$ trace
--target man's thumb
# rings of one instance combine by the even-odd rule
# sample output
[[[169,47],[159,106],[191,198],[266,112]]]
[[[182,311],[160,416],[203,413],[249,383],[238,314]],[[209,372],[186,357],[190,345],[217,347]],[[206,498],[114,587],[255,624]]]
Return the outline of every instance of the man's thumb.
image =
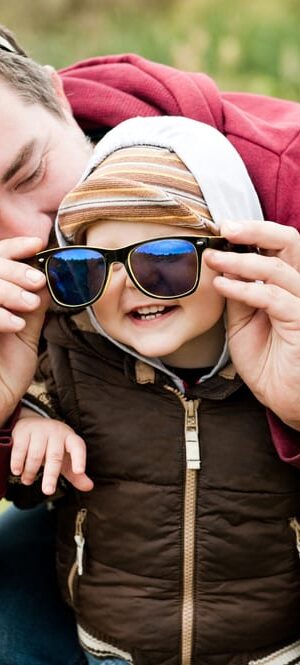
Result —
[[[26,322],[26,327],[18,334],[22,339],[30,348],[34,350],[37,348],[39,341],[41,332],[45,317],[45,314],[49,306],[50,300],[50,296],[46,287],[40,291],[38,295],[40,296],[41,301],[39,307],[35,310],[22,316]]]

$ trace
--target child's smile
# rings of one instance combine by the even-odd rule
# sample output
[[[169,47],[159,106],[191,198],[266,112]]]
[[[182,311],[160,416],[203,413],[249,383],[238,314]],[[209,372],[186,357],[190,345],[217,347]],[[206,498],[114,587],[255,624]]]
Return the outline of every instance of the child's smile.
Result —
[[[174,311],[177,305],[168,305],[166,306],[158,304],[160,305],[155,305],[143,306],[132,310],[129,314],[135,321],[140,322],[148,322],[156,320],[160,320],[164,318]]]

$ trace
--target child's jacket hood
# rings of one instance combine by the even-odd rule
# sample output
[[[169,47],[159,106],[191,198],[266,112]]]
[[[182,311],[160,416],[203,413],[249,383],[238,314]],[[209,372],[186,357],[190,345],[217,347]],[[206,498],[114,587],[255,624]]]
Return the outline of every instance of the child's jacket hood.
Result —
[[[263,219],[258,198],[244,163],[236,150],[222,134],[211,126],[187,118],[162,116],[164,117],[132,118],[122,123],[106,134],[96,147],[80,182],[85,181],[89,174],[110,155],[120,149],[139,145],[166,148],[176,153],[187,168],[193,175],[203,194],[213,219],[217,225],[223,220]],[[209,375],[202,377],[202,381],[214,374],[225,365],[228,359],[227,342],[215,367]],[[61,245],[69,244],[59,229],[60,209],[56,221],[56,232]],[[107,336],[103,330],[90,309],[90,315],[94,328],[99,332]],[[136,352],[115,341],[111,340],[123,349],[140,358]],[[143,359],[161,368],[161,360]],[[89,200],[89,209],[93,205],[97,208],[97,197],[94,193],[94,202]],[[80,208],[81,202],[76,199],[72,206],[73,213],[76,206]]]
[[[82,177],[84,181],[91,171],[115,151],[123,148],[135,146],[151,146],[165,148],[177,154],[198,183],[210,211],[212,217],[217,225],[223,220],[264,219],[257,195],[246,168],[238,152],[224,136],[214,128],[204,123],[182,117],[164,117],[143,118],[139,117],[125,121],[108,132],[95,148],[93,155]]]

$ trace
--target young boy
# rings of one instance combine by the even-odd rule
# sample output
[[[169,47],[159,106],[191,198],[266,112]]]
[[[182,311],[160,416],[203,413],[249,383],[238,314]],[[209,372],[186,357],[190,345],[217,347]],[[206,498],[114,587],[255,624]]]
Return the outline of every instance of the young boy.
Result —
[[[62,202],[56,223],[61,248],[40,253],[38,262],[46,271],[50,292],[58,304],[70,308],[70,316],[54,313],[45,330],[51,368],[50,391],[66,424],[56,423],[62,451],[71,426],[87,444],[87,472],[95,483],[92,491],[85,494],[70,487],[61,506],[58,539],[58,572],[64,596],[76,612],[79,636],[89,664],[126,662],[141,665],[202,665],[291,664],[300,661],[300,565],[298,553],[300,500],[298,471],[283,463],[274,451],[263,404],[269,404],[267,374],[278,339],[267,334],[267,318],[260,300],[265,285],[243,281],[239,278],[229,280],[218,275],[219,250],[229,249],[220,232],[223,220],[262,219],[259,202],[242,161],[228,141],[214,129],[191,120],[161,117],[132,119],[116,127],[99,144],[81,182]],[[29,437],[35,442],[41,430],[52,439],[55,422],[32,417],[21,419],[14,429],[15,454],[24,460],[30,448]],[[245,259],[259,281],[263,277],[264,258],[251,249]],[[235,327],[224,312],[225,297],[231,287],[237,301]],[[237,276],[244,264],[234,252]],[[230,332],[230,362],[226,329]]]

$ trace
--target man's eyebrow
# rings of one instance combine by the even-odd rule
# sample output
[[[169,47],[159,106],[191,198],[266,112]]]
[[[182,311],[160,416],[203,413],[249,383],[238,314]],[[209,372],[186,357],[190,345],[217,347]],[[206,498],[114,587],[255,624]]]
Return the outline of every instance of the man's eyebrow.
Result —
[[[13,161],[4,173],[1,178],[1,184],[6,184],[28,161],[31,157],[34,151],[36,144],[35,138],[29,142],[24,145],[19,151]]]

